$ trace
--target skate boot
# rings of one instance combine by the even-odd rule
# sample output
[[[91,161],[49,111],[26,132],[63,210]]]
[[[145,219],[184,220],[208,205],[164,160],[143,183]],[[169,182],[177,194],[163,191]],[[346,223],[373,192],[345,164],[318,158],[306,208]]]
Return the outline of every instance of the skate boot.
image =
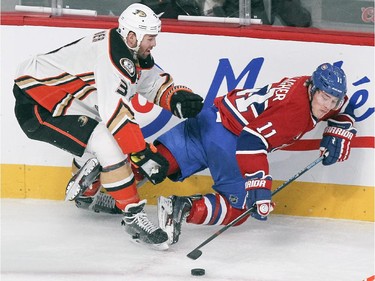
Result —
[[[152,223],[148,218],[144,211],[144,207],[147,201],[143,200],[137,203],[128,204],[125,208],[124,215],[122,222],[122,225],[124,225],[126,232],[132,236],[132,241],[139,243],[144,244],[158,250],[167,250],[168,248],[167,239],[168,241],[168,235],[161,229],[156,227]]]
[[[99,213],[99,212],[111,214],[122,214],[123,212],[116,206],[116,202],[114,198],[111,196],[99,190],[94,196],[79,196],[74,200],[77,207],[80,208]]]
[[[78,196],[84,193],[98,177],[100,173],[101,169],[99,162],[96,158],[92,158],[87,161],[71,179],[68,184],[66,188],[66,193],[65,200],[72,201]]]
[[[168,235],[168,243],[173,244],[178,242],[181,231],[181,227],[182,223],[188,216],[190,212],[192,205],[193,200],[199,199],[203,196],[199,195],[187,196],[174,196],[174,195],[167,198],[162,196],[158,197],[158,215],[159,225],[161,229],[165,231]]]

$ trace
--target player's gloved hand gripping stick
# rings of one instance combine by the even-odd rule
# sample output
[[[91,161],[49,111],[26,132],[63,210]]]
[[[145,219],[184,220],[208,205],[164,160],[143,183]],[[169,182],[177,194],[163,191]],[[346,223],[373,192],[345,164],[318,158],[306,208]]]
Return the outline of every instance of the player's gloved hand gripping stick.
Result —
[[[202,254],[202,252],[200,249],[225,231],[229,228],[248,215],[255,211],[256,206],[253,206],[247,210],[235,219],[228,224],[223,227],[208,238],[204,241],[197,247],[194,250],[187,254],[187,257],[194,260],[198,259]],[[273,196],[279,192],[284,188],[303,174],[312,168],[323,160],[326,156],[326,154],[324,154],[308,165],[303,169],[296,174],[291,178],[285,182],[280,186],[272,192],[272,197]]]
[[[322,163],[324,165],[330,165],[339,162],[344,161],[348,159],[350,153],[351,141],[356,135],[357,131],[350,122],[339,122],[332,119],[328,120],[328,125],[325,129],[323,135],[320,145],[320,149],[322,152],[322,154],[327,154]]]
[[[201,110],[204,104],[202,97],[192,92],[192,90],[184,86],[176,86],[172,84],[167,90],[166,89],[156,103],[165,109],[169,110],[171,112],[176,116],[180,118],[191,118],[196,116]]]

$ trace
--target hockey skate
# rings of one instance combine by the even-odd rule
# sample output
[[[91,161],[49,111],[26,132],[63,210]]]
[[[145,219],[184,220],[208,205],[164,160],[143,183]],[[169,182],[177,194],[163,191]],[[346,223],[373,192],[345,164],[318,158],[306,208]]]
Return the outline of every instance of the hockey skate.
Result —
[[[201,195],[187,196],[174,196],[174,195],[167,198],[162,196],[158,197],[158,216],[159,224],[160,228],[166,232],[168,236],[168,244],[174,244],[178,242],[181,231],[181,227],[182,223],[188,216],[190,212],[192,205],[193,200],[201,198]]]
[[[98,213],[103,212],[101,213],[116,214],[122,214],[123,212],[116,206],[116,202],[114,198],[111,196],[99,190],[94,196],[79,196],[74,200],[77,207]]]
[[[87,161],[71,179],[68,184],[66,188],[66,192],[65,201],[72,201],[85,192],[96,179],[100,173],[101,167],[98,160],[96,158],[92,158]]]
[[[132,236],[132,241],[149,246],[154,249],[161,250],[166,250],[169,248],[167,243],[168,235],[161,229],[156,227],[152,223],[148,218],[144,211],[144,207],[147,201],[143,200],[137,203],[128,204],[125,209],[122,224],[125,228],[126,232]]]

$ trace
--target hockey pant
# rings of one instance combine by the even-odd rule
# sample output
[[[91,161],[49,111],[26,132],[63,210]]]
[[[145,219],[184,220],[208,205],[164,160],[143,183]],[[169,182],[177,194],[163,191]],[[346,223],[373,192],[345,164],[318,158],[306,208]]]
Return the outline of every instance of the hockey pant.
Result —
[[[21,89],[15,85],[13,90],[16,98],[15,114],[20,126],[26,135],[31,139],[42,141],[53,145],[76,156],[76,160],[80,167],[85,163],[83,159],[89,157],[97,157],[102,167],[100,178],[102,185],[115,200],[118,208],[123,210],[127,204],[139,202],[139,198],[134,177],[126,155],[123,154],[117,143],[104,124],[84,115],[72,115],[53,117],[50,112],[23,94]]]

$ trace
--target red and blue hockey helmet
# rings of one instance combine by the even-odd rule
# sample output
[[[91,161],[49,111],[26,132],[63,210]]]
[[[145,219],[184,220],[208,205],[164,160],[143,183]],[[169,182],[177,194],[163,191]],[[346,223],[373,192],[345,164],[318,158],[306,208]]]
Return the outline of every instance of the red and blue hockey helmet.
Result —
[[[347,91],[346,80],[346,76],[343,70],[336,66],[332,65],[328,63],[324,63],[317,67],[317,68],[313,73],[311,78],[312,84],[311,93],[314,94],[318,89],[323,91],[330,95],[331,95],[339,99],[339,103],[343,100],[345,96]]]

